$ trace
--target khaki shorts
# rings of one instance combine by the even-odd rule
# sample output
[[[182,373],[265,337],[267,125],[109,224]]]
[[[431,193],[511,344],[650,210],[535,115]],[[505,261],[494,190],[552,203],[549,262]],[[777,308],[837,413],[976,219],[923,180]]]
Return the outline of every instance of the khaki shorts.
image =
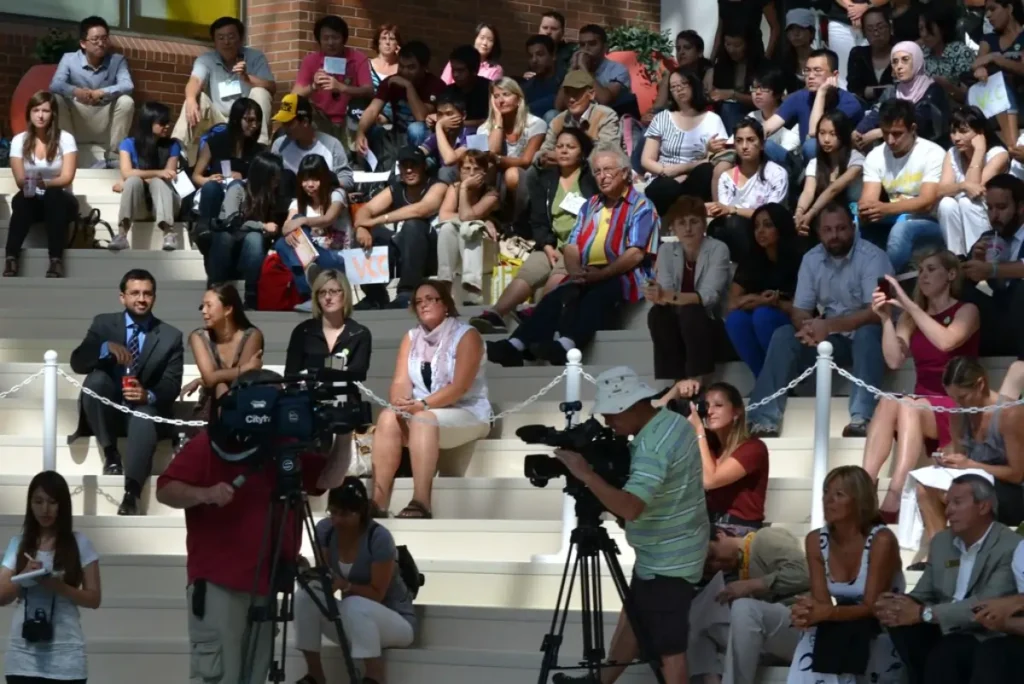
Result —
[[[515,277],[526,282],[532,290],[542,287],[552,275],[567,275],[562,254],[559,252],[558,258],[554,267],[552,267],[550,261],[544,251],[532,251],[518,271]]]

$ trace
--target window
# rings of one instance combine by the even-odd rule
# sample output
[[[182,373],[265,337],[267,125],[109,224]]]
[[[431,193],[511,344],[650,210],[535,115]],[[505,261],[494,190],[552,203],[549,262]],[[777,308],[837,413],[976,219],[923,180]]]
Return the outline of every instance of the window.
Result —
[[[140,33],[171,37],[209,40],[209,25],[218,18],[224,16],[242,17],[242,0],[34,0],[30,3],[20,0],[0,0],[0,13],[70,21],[77,21],[87,16],[96,15],[103,17],[112,27],[129,30]]]

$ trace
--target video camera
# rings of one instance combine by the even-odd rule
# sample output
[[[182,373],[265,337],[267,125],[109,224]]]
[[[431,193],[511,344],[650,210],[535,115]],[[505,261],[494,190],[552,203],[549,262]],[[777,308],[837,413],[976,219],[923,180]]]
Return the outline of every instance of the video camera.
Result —
[[[561,430],[542,425],[529,425],[519,428],[516,432],[517,437],[528,444],[542,444],[580,453],[598,475],[614,487],[621,488],[629,478],[631,456],[626,438],[618,435],[593,418],[572,427],[572,417],[582,409],[582,402],[562,402],[558,408],[566,415],[567,427]],[[524,458],[524,475],[535,487],[545,487],[552,478],[566,477],[565,492],[577,500],[577,515],[582,520],[595,521],[605,511],[604,507],[580,481],[570,474],[562,462],[555,457],[544,454],[530,454]]]
[[[238,384],[217,400],[212,411],[208,430],[214,451],[225,461],[258,465],[270,458],[278,459],[278,478],[297,482],[299,473],[298,453],[306,451],[326,451],[335,435],[345,434],[364,428],[372,423],[371,406],[362,400],[360,391],[355,382],[364,379],[347,370],[327,367],[295,376],[267,378]]]

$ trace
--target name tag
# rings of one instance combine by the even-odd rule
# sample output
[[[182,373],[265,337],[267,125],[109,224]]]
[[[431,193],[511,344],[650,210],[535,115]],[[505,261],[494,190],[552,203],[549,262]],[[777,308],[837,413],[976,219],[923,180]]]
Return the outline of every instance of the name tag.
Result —
[[[222,100],[224,99],[240,97],[242,93],[242,86],[240,80],[236,79],[231,79],[221,83],[219,89],[219,94]]]
[[[566,195],[565,196],[559,206],[560,209],[577,217],[587,201],[579,194],[574,192]]]
[[[489,152],[489,143],[487,134],[472,134],[466,136],[466,140],[467,148],[471,150],[475,150],[483,152]]]
[[[334,75],[344,75],[346,71],[347,62],[346,58],[336,57],[325,57],[323,69],[326,73]]]
[[[955,568],[959,568],[961,563],[959,558],[950,560],[945,563],[945,567],[948,569]]]

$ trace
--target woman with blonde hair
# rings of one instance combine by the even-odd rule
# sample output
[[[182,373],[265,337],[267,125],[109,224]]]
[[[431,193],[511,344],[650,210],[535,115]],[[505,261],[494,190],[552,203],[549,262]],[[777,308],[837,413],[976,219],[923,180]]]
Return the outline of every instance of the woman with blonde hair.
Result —
[[[525,96],[519,84],[512,78],[500,78],[491,87],[491,106],[488,120],[478,128],[478,133],[488,135],[488,148],[496,157],[497,168],[502,172],[506,187],[514,192],[519,186],[520,172],[529,168],[542,144],[547,130],[547,125],[544,120],[529,113]]]
[[[894,523],[898,518],[902,492],[908,475],[925,453],[950,442],[950,413],[936,413],[931,407],[951,408],[956,405],[943,388],[942,375],[949,360],[956,356],[977,356],[980,342],[980,315],[976,305],[959,300],[962,275],[960,261],[951,251],[932,247],[918,252],[915,261],[920,272],[913,298],[909,297],[895,278],[888,276],[873,295],[872,308],[882,321],[882,352],[889,369],[899,369],[909,357],[915,363],[916,379],[913,394],[901,402],[882,397],[869,425],[864,454],[864,468],[876,481],[883,465],[890,455],[895,435],[897,449],[895,466],[887,493],[881,507],[883,519]],[[894,316],[894,309],[902,309],[902,315]]]
[[[896,684],[904,679],[903,665],[895,653],[888,634],[879,632],[873,613],[875,602],[885,592],[901,593],[906,588],[896,536],[881,522],[874,482],[869,474],[859,466],[843,466],[832,470],[825,478],[823,490],[824,527],[808,534],[805,542],[811,588],[810,595],[800,597],[790,610],[793,627],[805,630],[794,654],[787,684],[858,684],[862,682],[877,684]],[[862,654],[858,663],[851,663],[851,653]],[[842,673],[846,666],[860,673]]]
[[[285,374],[292,375],[307,370],[317,370],[325,368],[327,357],[345,357],[346,367],[358,377],[365,377],[369,367],[372,348],[372,338],[369,329],[350,318],[353,308],[352,289],[343,271],[331,269],[314,272],[315,267],[310,269],[312,285],[312,316],[295,327],[291,335],[286,353]]]
[[[11,198],[11,214],[8,227],[3,277],[18,276],[21,248],[32,225],[41,221],[46,226],[49,262],[46,278],[59,278],[64,276],[63,256],[69,225],[78,215],[78,203],[70,188],[77,171],[77,145],[73,136],[58,127],[58,102],[55,96],[45,91],[39,91],[30,98],[25,109],[26,130],[12,138],[10,149],[10,167],[19,192]]]

